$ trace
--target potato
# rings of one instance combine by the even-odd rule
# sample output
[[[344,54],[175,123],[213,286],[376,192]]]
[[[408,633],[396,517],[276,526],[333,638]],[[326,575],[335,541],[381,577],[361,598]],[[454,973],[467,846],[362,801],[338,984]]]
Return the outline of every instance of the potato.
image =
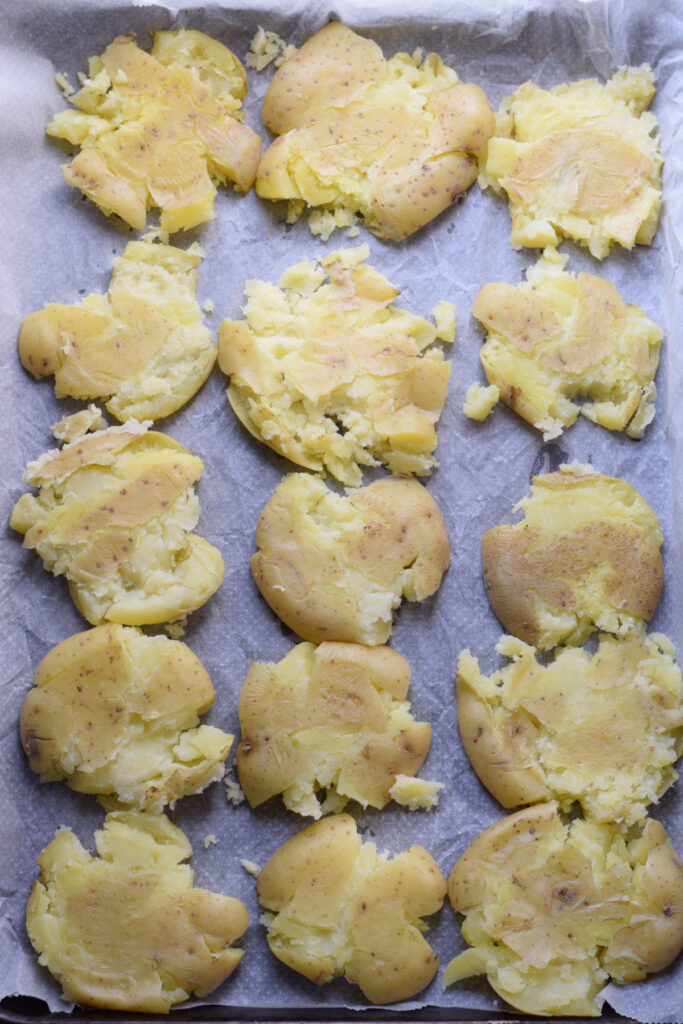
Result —
[[[37,859],[42,873],[32,888],[26,911],[27,932],[41,962],[62,985],[64,998],[90,1006],[143,1013],[167,1013],[171,1006],[194,994],[202,998],[222,983],[235,969],[244,952],[230,947],[247,929],[249,918],[244,905],[235,898],[192,887],[193,871],[183,863],[193,852],[187,837],[162,814],[119,812],[107,815],[102,829],[94,834],[99,857],[91,857],[70,829],[61,830]]]
[[[212,218],[216,185],[232,181],[238,190],[247,192],[253,183],[261,154],[261,139],[242,123],[241,100],[246,93],[246,76],[242,65],[227,47],[198,31],[182,29],[174,32],[155,32],[151,55],[138,48],[132,35],[117,36],[100,57],[90,57],[88,78],[72,100],[77,109],[61,112],[48,124],[47,133],[81,148],[74,160],[62,166],[65,180],[95,202],[105,214],[116,214],[134,229],[144,228],[148,209],[159,208],[161,229],[172,232],[193,227]]]
[[[326,642],[317,647],[308,643],[298,644],[279,664],[258,662],[252,664],[238,701],[242,739],[237,751],[237,766],[241,787],[252,808],[281,793],[288,809],[314,817],[342,810],[349,798],[380,809],[396,797],[394,787],[399,778],[399,796],[405,776],[415,776],[427,754],[431,739],[431,726],[413,720],[406,698],[411,676],[409,663],[397,652],[386,647],[366,647],[358,644]],[[410,809],[434,804],[433,784],[414,779],[415,791]],[[328,791],[321,803],[318,790]]]
[[[264,98],[262,117],[267,127],[280,136],[265,153],[257,170],[256,191],[263,199],[290,199],[290,215],[298,214],[306,206],[361,215],[367,227],[381,237],[398,240],[411,235],[445,210],[478,176],[478,159],[494,129],[494,117],[484,93],[477,85],[460,83],[457,74],[432,53],[422,61],[400,52],[386,62],[378,46],[338,22],[331,22],[310,38],[278,70]]]
[[[435,427],[445,402],[450,365],[434,342],[438,331],[427,320],[392,305],[399,291],[367,263],[368,247],[333,252],[319,262],[301,263],[287,269],[278,288],[256,280],[247,283],[246,321],[223,320],[219,332],[219,366],[231,378],[227,397],[240,420],[253,435],[300,466],[319,471],[326,470],[346,485],[359,486],[362,482],[362,466],[383,464],[396,473],[428,474],[437,463],[433,453],[437,442]],[[446,330],[452,338],[454,323]]]
[[[359,986],[370,1003],[392,1003],[411,998],[429,984],[437,971],[439,960],[420,932],[426,930],[421,918],[439,911],[446,893],[446,881],[432,857],[417,844],[390,860],[385,853],[379,854],[374,843],[362,843],[352,817],[342,813],[304,828],[273,854],[258,876],[257,887],[260,901],[267,911],[268,943],[276,958],[319,985],[341,975]]]
[[[348,497],[338,496],[310,473],[289,474],[278,486],[260,515],[256,536],[257,551],[251,558],[251,569],[257,587],[274,612],[303,639],[315,642],[334,640],[375,645],[385,643],[391,632],[391,614],[403,596],[412,601],[422,601],[437,591],[450,560],[448,538],[440,510],[425,488],[414,479],[389,477],[353,491]]]
[[[193,487],[203,473],[203,462],[167,435],[146,430],[146,425],[130,419],[125,425],[101,430],[49,452],[27,466],[23,481],[39,489],[38,494],[23,493],[12,510],[10,526],[24,535],[24,547],[37,550],[46,569],[67,578],[72,597],[79,611],[93,626],[109,621],[131,626],[176,621],[204,604],[222,582],[225,569],[221,555],[213,545],[191,532],[199,517],[199,503]]]
[[[660,797],[677,778],[673,765],[683,751],[683,690],[680,671],[673,661],[674,647],[664,636],[654,634],[647,637],[603,637],[594,656],[579,649],[562,648],[545,668],[536,660],[534,648],[510,637],[503,638],[496,649],[512,662],[488,678],[480,673],[477,659],[467,650],[460,654],[457,679],[458,722],[463,745],[480,780],[506,808],[553,799],[567,813],[578,800],[585,816],[595,821],[632,824],[644,818],[649,804]]]
[[[472,312],[488,333],[480,356],[489,383],[497,387],[504,402],[548,438],[556,436],[576,421],[579,413],[610,430],[623,430],[632,437],[641,437],[654,416],[656,392],[654,378],[657,369],[662,332],[637,306],[626,304],[612,284],[600,276],[584,273],[577,276],[564,272],[566,258],[549,248],[538,263],[527,271],[527,282],[517,287],[501,282],[486,284],[476,297]],[[578,405],[573,398],[590,399]]]
[[[661,204],[661,157],[656,136],[657,120],[646,110],[655,92],[654,78],[648,65],[637,68],[623,68],[603,85],[596,79],[586,79],[544,90],[529,81],[503,102],[496,118],[496,131],[489,140],[479,180],[482,187],[490,186],[507,194],[512,220],[511,242],[518,246],[543,247],[556,244],[565,236],[587,247],[593,256],[602,260],[614,242],[630,250],[634,244],[650,244],[656,231]]]
[[[563,644],[581,645],[595,629],[620,635],[638,631],[654,614],[662,588],[663,570],[659,549],[663,540],[658,518],[639,492],[623,480],[598,474],[589,467],[574,465],[560,467],[560,472],[533,477],[531,494],[515,507],[524,511],[525,519],[512,525],[501,525],[485,531],[482,540],[482,562],[485,587],[494,612],[507,632],[542,650]]]
[[[40,663],[20,715],[20,737],[32,770],[40,774],[41,781],[64,779],[76,791],[98,794],[105,807],[121,806],[158,813],[184,795],[199,792],[225,774],[224,761],[235,738],[212,726],[199,725],[199,716],[209,710],[215,699],[214,686],[200,661],[185,644],[162,636],[149,637],[133,627],[108,624],[74,635],[53,648]]]
[[[52,304],[25,317],[19,336],[19,353],[24,368],[38,378],[54,373],[56,396],[82,399],[110,397],[105,408],[121,422],[130,419],[157,419],[175,412],[197,392],[210,373],[216,358],[216,347],[209,331],[203,324],[201,311],[196,301],[196,270],[201,258],[196,252],[145,242],[131,242],[115,262],[108,295],[91,294],[77,305]]]
[[[576,820],[565,826],[552,802],[519,811],[485,830],[473,841],[452,870],[447,891],[454,910],[464,915],[462,934],[472,948],[455,957],[445,969],[444,986],[475,974],[485,973],[495,991],[515,1008],[527,1014],[600,1016],[601,990],[608,979],[621,984],[639,980],[670,965],[683,947],[683,865],[660,823],[648,818],[639,836],[626,841],[616,826]]]

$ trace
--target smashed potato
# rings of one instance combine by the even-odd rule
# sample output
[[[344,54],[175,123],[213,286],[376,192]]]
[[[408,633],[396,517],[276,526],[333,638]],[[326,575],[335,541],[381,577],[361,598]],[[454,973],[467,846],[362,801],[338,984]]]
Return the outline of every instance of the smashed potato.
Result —
[[[476,85],[466,84],[433,53],[422,59],[402,52],[385,61],[379,46],[338,22],[331,22],[310,38],[280,67],[265,95],[262,113],[264,124],[280,137],[266,151],[257,170],[256,191],[263,199],[290,200],[290,219],[310,207],[361,216],[367,227],[381,237],[393,240],[404,239],[436,217],[473,183],[478,173],[478,159],[494,129],[494,117],[483,91]]]
[[[363,466],[386,465],[392,472],[426,474],[437,464],[433,454],[437,441],[435,427],[445,402],[450,366],[436,345],[437,329],[426,320],[391,305],[400,292],[364,261],[370,251],[365,247],[336,251],[320,261],[296,264],[285,272],[278,287],[254,280],[247,283],[246,321],[223,320],[219,332],[219,366],[231,378],[227,397],[240,420],[253,435],[300,466],[317,471],[327,470],[345,485],[360,486]]]
[[[435,593],[450,562],[449,543],[443,518],[435,501],[421,484],[412,478],[384,478],[342,497],[329,490],[319,478],[307,473],[289,474],[277,487],[260,516],[256,537],[258,551],[251,558],[252,575],[260,592],[278,617],[303,639],[315,642],[334,640],[374,645],[385,643],[391,632],[392,612],[403,596],[412,601],[421,601]]]
[[[37,378],[54,374],[57,397],[109,399],[105,408],[118,419],[157,419],[175,412],[197,392],[212,370],[217,350],[209,330],[202,324],[202,314],[196,299],[196,269],[201,259],[196,251],[140,241],[127,244],[122,256],[115,261],[108,295],[90,294],[78,305],[51,304],[25,318],[19,335],[19,353],[23,366]]]
[[[32,770],[40,774],[41,781],[64,779],[76,791],[98,794],[106,807],[121,806],[157,813],[184,795],[198,792],[224,775],[224,763],[234,737],[213,726],[199,725],[199,719],[214,703],[215,695],[209,676],[200,661],[185,644],[163,636],[149,637],[132,627],[108,624],[74,635],[53,648],[39,664],[20,716],[20,737]]]
[[[203,605],[223,581],[224,567],[222,556],[212,544],[191,532],[199,517],[199,503],[193,487],[203,473],[203,462],[167,435],[146,430],[146,425],[131,419],[123,426],[97,431],[42,456],[28,465],[22,480],[39,489],[38,494],[23,493],[11,511],[10,526],[24,535],[24,547],[37,550],[46,569],[67,578],[72,598],[81,614],[94,626],[107,621],[130,625],[155,624],[179,619]]]
[[[167,1013],[171,1006],[188,998],[192,993],[202,998],[227,979],[239,962],[244,951],[230,947],[245,932],[250,918],[243,904],[235,898],[192,887],[192,868],[182,863],[193,854],[186,835],[163,815],[120,811],[107,815],[102,829],[94,834],[99,857],[91,857],[70,829],[60,831],[38,858],[41,874],[31,890],[26,917],[28,935],[43,964],[62,985],[64,998],[86,1005],[115,1010]]]
[[[316,647],[308,643],[298,644],[280,663],[253,663],[240,695],[239,710],[242,739],[236,755],[240,784],[252,808],[281,793],[288,809],[317,818],[323,814],[339,812],[351,798],[366,806],[382,808],[394,797],[393,788],[399,776],[414,776],[427,755],[431,739],[431,726],[413,720],[406,698],[411,676],[409,663],[397,652],[385,647],[367,647],[357,644],[325,642]],[[432,803],[429,783],[415,780],[417,790],[426,786],[427,807]],[[317,797],[320,790],[328,791],[322,801]]]
[[[527,282],[515,287],[503,282],[486,284],[475,300],[472,312],[489,334],[480,354],[488,382],[499,389],[501,399],[530,424],[543,431],[546,438],[554,437],[576,421],[579,413],[610,430],[623,430],[631,437],[641,437],[654,416],[656,392],[654,379],[658,364],[662,332],[637,306],[625,303],[613,285],[602,277],[582,272],[577,276],[564,272],[566,258],[550,248],[527,273]],[[571,400],[577,397],[591,399],[579,405]]]
[[[359,986],[370,1003],[393,1003],[410,998],[431,982],[438,968],[438,958],[421,934],[426,928],[421,918],[438,912],[446,895],[446,881],[432,857],[417,844],[390,860],[386,853],[378,853],[375,844],[362,842],[352,818],[344,813],[306,827],[275,852],[258,875],[257,886],[260,901],[267,911],[268,943],[276,958],[319,985],[342,975]]]
[[[661,157],[656,136],[657,120],[647,109],[655,91],[654,77],[648,65],[622,69],[603,85],[596,79],[586,79],[544,90],[529,81],[503,102],[496,118],[496,130],[488,144],[479,180],[482,187],[506,192],[512,217],[511,241],[514,245],[533,247],[555,246],[565,236],[587,246],[594,258],[603,259],[614,242],[630,250],[634,244],[650,244],[657,228],[661,204]]]
[[[599,1016],[602,1002],[600,991],[609,979],[620,984],[635,982],[670,965],[683,947],[683,866],[661,823],[648,819],[639,836],[627,842],[615,826],[577,820],[564,826],[552,802],[517,812],[492,826],[476,838],[452,870],[447,891],[453,908],[465,916],[461,932],[472,948],[455,957],[445,969],[444,986],[476,974],[486,974],[495,992],[523,1013]]]
[[[241,102],[247,91],[245,68],[225,45],[195,30],[156,31],[150,55],[137,47],[133,35],[117,36],[101,56],[90,57],[88,77],[82,77],[82,86],[71,99],[77,109],[58,113],[48,126],[47,133],[81,148],[75,159],[62,167],[66,183],[79,189],[106,214],[116,214],[134,229],[144,228],[148,209],[159,208],[161,229],[170,232],[188,229],[212,218],[216,185],[232,181],[244,193],[252,186],[261,154],[261,139],[242,122]]]
[[[500,525],[485,532],[482,539],[482,561],[485,586],[491,607],[507,632],[542,650],[561,644],[581,645],[595,629],[620,635],[637,631],[654,615],[664,579],[660,548],[663,539],[659,520],[640,493],[625,481],[595,473],[592,468],[573,465],[559,467],[561,472],[533,477],[530,496],[520,501],[514,510],[523,510],[526,518],[512,525]]]
[[[658,799],[678,777],[673,765],[683,751],[683,690],[680,671],[673,661],[674,647],[662,634],[645,637],[602,638],[594,656],[575,648],[560,649],[553,662],[544,667],[536,660],[534,648],[510,637],[503,638],[496,649],[513,662],[488,678],[480,672],[477,660],[468,650],[461,653],[458,664],[457,693],[459,730],[466,751],[480,780],[506,808],[555,799],[567,813],[578,800],[586,817],[596,821],[632,824],[646,816],[648,805]]]

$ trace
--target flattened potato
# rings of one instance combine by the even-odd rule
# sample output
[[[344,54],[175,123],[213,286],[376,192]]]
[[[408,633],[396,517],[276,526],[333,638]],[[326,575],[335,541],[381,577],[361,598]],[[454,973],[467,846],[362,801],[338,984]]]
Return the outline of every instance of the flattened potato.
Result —
[[[323,814],[341,811],[349,799],[381,809],[395,796],[393,788],[399,776],[415,776],[427,754],[431,739],[431,726],[413,719],[406,698],[411,676],[409,663],[397,652],[385,647],[367,647],[357,644],[325,642],[316,647],[309,643],[299,644],[279,663],[253,663],[240,695],[239,710],[242,738],[236,754],[240,784],[252,808],[281,793],[286,806],[297,813],[318,818]],[[416,797],[424,786],[423,806],[432,806],[432,784],[415,779]],[[322,803],[318,798],[318,790],[328,791]]]
[[[634,244],[650,244],[656,231],[661,204],[661,157],[656,135],[657,119],[646,110],[655,92],[654,77],[648,65],[622,69],[603,85],[596,79],[586,79],[544,90],[529,82],[503,101],[496,118],[496,130],[489,142],[479,180],[482,187],[490,186],[507,194],[512,218],[511,243],[538,248],[556,244],[565,236],[587,246],[593,256],[602,260],[614,242],[630,250]]]
[[[331,22],[309,39],[280,67],[265,96],[262,114],[265,125],[280,136],[265,153],[258,168],[256,191],[263,199],[290,199],[290,216],[298,216],[306,206],[360,215],[368,228],[381,237],[398,240],[411,235],[445,210],[478,176],[478,159],[494,129],[494,117],[484,93],[477,85],[460,83],[457,74],[431,53],[422,62],[402,52],[385,61],[379,47],[338,22]]]
[[[216,183],[234,182],[236,189],[247,192],[253,183],[261,154],[261,139],[242,123],[241,101],[246,93],[246,76],[242,64],[226,46],[196,30],[154,32],[154,43],[150,54],[138,48],[132,35],[117,36],[101,56],[90,57],[88,78],[71,99],[77,110],[62,111],[48,124],[47,133],[81,148],[77,156],[62,168],[65,180],[95,202],[105,214],[116,214],[134,229],[144,228],[148,209],[159,208],[161,229],[172,232],[193,227],[212,218]]]
[[[194,994],[202,998],[222,983],[235,969],[244,952],[230,947],[247,929],[249,918],[245,906],[235,898],[192,887],[193,871],[182,862],[193,854],[188,838],[162,814],[119,812],[107,815],[102,829],[94,834],[99,856],[92,858],[69,828],[58,833],[37,859],[42,873],[31,890],[26,917],[28,934],[41,962],[62,985],[65,999],[100,1008],[148,1013],[167,1013],[171,1006]]]
[[[258,281],[247,282],[246,322],[224,320],[219,331],[219,366],[231,378],[227,397],[240,420],[252,434],[300,466],[317,471],[327,470],[345,485],[360,486],[363,466],[383,464],[396,473],[428,474],[437,463],[433,453],[437,442],[435,427],[445,402],[450,365],[433,341],[446,332],[453,341],[454,321],[438,330],[427,321],[391,304],[400,292],[364,261],[369,252],[366,247],[336,251],[319,262],[300,263],[286,270],[278,288]]]
[[[52,304],[25,317],[19,336],[19,353],[24,368],[38,378],[54,373],[57,397],[109,399],[105,408],[121,422],[131,418],[155,420],[176,411],[198,391],[212,370],[217,351],[209,330],[203,325],[201,311],[196,301],[196,270],[201,258],[196,252],[141,241],[129,243],[115,263],[108,295],[91,294],[77,305]]]
[[[414,479],[387,477],[342,497],[330,491],[319,478],[307,473],[289,474],[276,489],[260,516],[256,537],[258,551],[251,558],[252,573],[258,589],[275,613],[303,639],[315,642],[334,640],[375,645],[385,643],[391,632],[391,614],[403,596],[412,601],[421,601],[436,592],[450,561],[448,538],[440,510],[425,488]]]
[[[486,590],[494,612],[508,632],[543,651],[559,644],[581,645],[595,629],[620,635],[636,631],[653,616],[662,589],[663,573],[660,549],[663,540],[658,518],[639,492],[625,481],[595,473],[590,467],[562,466],[560,472],[533,477],[531,495],[516,505],[526,513],[522,522],[490,528],[482,537],[482,563]]]
[[[342,975],[359,986],[370,1003],[393,1003],[410,998],[429,984],[437,971],[439,960],[420,932],[426,930],[421,918],[438,912],[446,893],[446,881],[432,857],[417,844],[389,861],[387,853],[379,854],[374,843],[362,843],[352,817],[342,814],[317,822],[298,833],[273,854],[258,876],[257,886],[260,902],[267,910],[268,943],[276,958],[319,985]]]
[[[199,719],[214,703],[215,695],[209,676],[200,661],[185,644],[162,636],[148,637],[135,628],[108,624],[74,635],[53,648],[41,662],[34,676],[34,685],[25,698],[20,719],[21,740],[32,770],[40,774],[41,781],[64,779],[76,791],[98,794],[105,807],[121,806],[156,813],[186,794],[199,792],[225,774],[224,761],[235,738],[212,726],[199,725]]]
[[[654,416],[656,392],[654,378],[657,370],[662,332],[637,306],[624,303],[614,286],[603,278],[582,272],[577,276],[563,272],[567,259],[550,248],[538,263],[527,271],[527,281],[516,287],[500,282],[486,284],[475,300],[472,312],[489,334],[480,354],[488,382],[498,388],[502,401],[548,437],[554,437],[576,421],[579,413],[610,430],[623,430],[632,437],[641,437]],[[591,399],[579,405],[571,400],[579,397]]]
[[[453,909],[465,916],[461,932],[472,948],[455,957],[445,969],[444,986],[475,974],[485,974],[496,992],[518,1010],[528,1014],[600,1016],[600,992],[608,979],[621,984],[639,980],[672,964],[683,946],[683,865],[660,823],[648,818],[639,837],[626,841],[615,826],[578,820],[564,826],[552,802],[515,813],[485,830],[467,849],[450,874],[448,893]]]
[[[205,603],[223,581],[224,567],[222,557],[213,545],[191,532],[199,517],[199,504],[193,486],[203,473],[203,462],[165,434],[146,431],[146,425],[130,419],[125,425],[101,430],[49,452],[29,464],[22,480],[40,489],[37,495],[24,493],[14,505],[9,524],[24,536],[24,547],[37,550],[46,569],[67,578],[72,597],[79,611],[93,626],[108,621],[134,626],[177,620]]]
[[[506,808],[555,799],[567,813],[578,800],[586,817],[596,821],[632,824],[644,818],[649,804],[658,799],[678,777],[673,765],[683,751],[683,717],[681,672],[673,661],[674,647],[664,636],[654,634],[648,637],[603,637],[594,656],[577,649],[563,648],[546,668],[536,661],[534,648],[505,636],[496,648],[513,662],[488,678],[480,673],[477,660],[466,650],[460,654],[457,679],[458,721],[463,745],[480,780]]]

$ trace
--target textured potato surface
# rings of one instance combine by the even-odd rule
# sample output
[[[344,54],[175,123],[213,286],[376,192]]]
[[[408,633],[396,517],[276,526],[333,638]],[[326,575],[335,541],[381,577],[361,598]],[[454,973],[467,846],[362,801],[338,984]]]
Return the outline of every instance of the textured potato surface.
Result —
[[[390,860],[386,853],[378,853],[374,843],[362,843],[352,817],[342,814],[314,823],[295,835],[273,854],[258,876],[257,887],[260,901],[267,911],[268,945],[279,960],[319,985],[342,975],[359,986],[370,1003],[393,1003],[410,998],[431,982],[438,968],[438,958],[422,935],[425,925],[421,918],[438,912],[446,894],[446,881],[433,858],[417,844]]]
[[[436,426],[445,401],[450,369],[435,341],[440,330],[426,320],[392,305],[399,292],[388,280],[364,262],[369,252],[366,246],[334,252],[317,262],[303,262],[287,269],[277,287],[258,281],[247,282],[246,321],[223,320],[219,332],[219,366],[231,378],[227,397],[240,420],[252,434],[300,466],[317,471],[326,470],[346,485],[360,486],[363,466],[386,465],[392,472],[426,474],[437,464],[433,453],[437,443]],[[444,340],[453,341],[454,322]]]
[[[191,532],[199,517],[199,504],[194,488],[203,471],[202,461],[165,434],[146,431],[146,425],[133,420],[122,426],[100,430],[47,453],[27,466],[23,481],[39,489],[37,494],[23,493],[12,510],[10,525],[24,536],[24,547],[37,550],[46,569],[67,578],[71,595],[80,612],[93,626],[108,621],[129,625],[161,623],[178,619],[204,604],[222,582],[224,571],[222,556],[213,545]]]
[[[71,100],[77,109],[61,112],[48,124],[47,133],[81,148],[76,157],[62,168],[66,182],[82,191],[106,214],[116,214],[134,229],[144,228],[148,209],[159,208],[161,228],[169,232],[188,229],[212,218],[216,184],[234,183],[236,188],[246,192],[253,184],[261,152],[260,138],[242,122],[241,102],[247,91],[244,67],[226,46],[196,30],[155,31],[151,54],[139,49],[132,35],[117,36],[101,55],[90,58],[88,74]]]
[[[212,370],[217,350],[209,330],[202,324],[202,314],[195,297],[198,253],[160,244],[139,241],[127,244],[122,256],[115,261],[108,295],[91,294],[77,305],[52,304],[25,317],[19,336],[19,352],[23,366],[37,378],[54,374],[57,397],[109,399],[105,408],[121,422],[131,418],[154,420],[175,412],[197,392]]]
[[[439,507],[424,487],[412,478],[386,477],[343,497],[329,490],[318,477],[305,473],[289,474],[277,487],[260,516],[256,537],[258,550],[250,559],[255,583],[274,612],[303,639],[315,642],[334,640],[374,645],[385,643],[391,633],[392,612],[404,598],[420,602],[437,591],[450,560],[448,537]]]
[[[490,186],[507,194],[512,220],[511,242],[517,246],[546,247],[568,237],[587,247],[593,256],[602,260],[614,242],[630,250],[636,244],[650,244],[657,228],[661,203],[661,157],[656,136],[657,120],[647,109],[655,91],[654,78],[648,65],[621,69],[603,85],[596,79],[586,79],[544,90],[529,81],[503,102],[496,118],[496,130],[489,141],[479,181],[482,187]]]
[[[485,532],[482,539],[482,562],[485,586],[493,610],[507,632],[544,651],[559,644],[581,645],[595,629],[620,635],[638,631],[655,613],[664,578],[660,550],[662,536],[659,520],[640,493],[625,481],[595,473],[592,468],[574,465],[560,467],[560,472],[533,477],[531,495],[518,503],[515,510],[523,509],[525,518],[513,525],[500,525]]]
[[[527,271],[527,281],[517,287],[501,282],[486,284],[476,298],[472,312],[487,331],[487,339],[481,350],[481,360],[489,383],[498,387],[502,401],[543,433],[546,439],[556,436],[576,421],[579,413],[610,430],[623,430],[631,437],[641,437],[654,416],[656,392],[655,382],[662,332],[636,305],[625,303],[613,285],[602,277],[581,272],[578,276],[563,271],[567,259],[550,248],[538,263]],[[584,399],[580,405],[572,399]]]
[[[134,627],[106,624],[68,638],[50,651],[36,669],[34,685],[25,698],[20,719],[21,740],[32,770],[40,774],[41,781],[65,779],[73,789],[99,795],[106,807],[118,806],[158,813],[184,795],[198,792],[225,774],[224,762],[234,737],[213,726],[199,724],[199,716],[209,709],[216,698],[211,681],[201,662],[185,644],[162,636],[148,637]]]
[[[467,753],[480,780],[506,808],[553,799],[568,813],[578,800],[586,817],[596,821],[632,824],[644,818],[649,804],[658,799],[678,777],[673,765],[683,750],[683,717],[681,672],[674,662],[674,646],[663,636],[654,634],[646,637],[603,638],[594,656],[577,648],[563,648],[545,668],[536,658],[534,648],[508,636],[496,648],[512,662],[488,678],[480,672],[477,660],[468,650],[461,653],[458,664],[457,687],[459,730]]]
[[[553,802],[517,812],[487,829],[474,840],[452,870],[447,890],[453,909],[464,915],[463,936],[471,948],[455,957],[444,970],[444,986],[475,974],[486,974],[495,992],[517,1009],[529,1014],[599,1016],[602,1002],[599,992],[609,979],[620,984],[641,980],[671,964],[683,946],[683,865],[661,824],[648,818],[639,836],[626,841],[616,826],[578,820],[564,825]]]
[[[431,739],[431,726],[413,719],[406,698],[411,676],[409,663],[397,652],[385,647],[367,647],[357,644],[325,642],[317,646],[299,643],[279,664],[258,662],[252,665],[240,695],[239,710],[242,738],[236,755],[240,784],[252,808],[281,793],[288,809],[317,818],[323,814],[340,812],[350,799],[381,809],[395,796],[392,790],[399,776],[414,776],[427,755]],[[423,797],[428,807],[433,802],[428,782]],[[416,797],[424,783],[416,779]]]
[[[27,931],[41,962],[62,985],[64,998],[91,1006],[115,1010],[163,1013],[192,994],[203,998],[229,976],[240,961],[244,951],[230,947],[246,930],[249,920],[244,904],[234,898],[192,886],[193,872],[184,862],[193,852],[186,835],[163,815],[118,811],[107,815],[102,829],[94,834],[98,856],[90,856],[70,829],[60,831],[37,859],[42,873],[32,888],[26,915]]]
[[[305,208],[319,208],[310,226],[325,235],[336,226],[351,223],[357,213],[375,234],[393,240],[405,238],[440,214],[475,181],[478,173],[478,159],[494,129],[494,117],[483,91],[476,85],[466,84],[434,53],[423,59],[400,52],[386,61],[379,46],[337,22],[331,22],[309,39],[278,70],[264,98],[262,115],[265,125],[279,136],[264,154],[258,169],[255,189],[262,198],[290,200],[290,218],[298,216]]]

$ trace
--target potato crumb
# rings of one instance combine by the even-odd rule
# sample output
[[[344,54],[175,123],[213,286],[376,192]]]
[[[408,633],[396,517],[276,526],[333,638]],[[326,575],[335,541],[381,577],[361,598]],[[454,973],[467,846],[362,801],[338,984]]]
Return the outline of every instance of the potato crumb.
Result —
[[[203,301],[203,309],[205,313],[209,314],[213,313],[215,308],[213,300],[208,298]]]
[[[261,871],[260,866],[256,862],[246,859],[241,859],[241,865],[245,871],[252,875],[257,878]]]
[[[51,426],[51,430],[55,438],[63,442],[69,442],[81,437],[88,432],[105,428],[107,424],[99,408],[91,403],[88,408],[72,415],[64,417]]]
[[[231,777],[231,770],[229,770],[224,778],[224,782],[226,793],[226,799],[235,807],[244,802],[245,798],[244,794],[238,782]]]
[[[145,231],[141,237],[141,241],[153,243],[158,242],[165,245],[169,245],[169,232],[156,225],[157,226],[152,225]]]
[[[245,64],[250,68],[261,71],[274,62],[277,69],[296,52],[296,48],[287,42],[275,32],[264,30],[260,25],[250,44],[250,50],[246,57]]]
[[[171,623],[165,624],[164,629],[165,633],[172,639],[176,640],[180,639],[186,634],[187,616],[184,617]]]
[[[444,784],[439,782],[420,779],[407,775],[399,774],[389,792],[393,800],[411,810],[424,809],[430,809],[438,804],[440,790],[444,789]]]
[[[546,417],[535,423],[534,426],[537,430],[541,431],[543,435],[543,441],[547,442],[561,436],[563,432],[563,426],[560,422],[549,417]]]
[[[433,310],[433,315],[437,329],[437,338],[448,343],[453,343],[455,339],[456,319],[456,308],[454,303],[446,300],[442,300],[437,303]]]
[[[477,382],[473,382],[467,389],[463,412],[469,418],[482,422],[488,416],[499,399],[500,393],[497,385],[484,386]]]
[[[63,72],[57,72],[54,77],[55,82],[62,92],[65,98],[69,99],[74,95],[76,90],[73,85],[69,82],[67,74]]]
[[[205,850],[212,846],[217,845],[219,841],[213,833],[208,834],[204,837],[203,844]]]

